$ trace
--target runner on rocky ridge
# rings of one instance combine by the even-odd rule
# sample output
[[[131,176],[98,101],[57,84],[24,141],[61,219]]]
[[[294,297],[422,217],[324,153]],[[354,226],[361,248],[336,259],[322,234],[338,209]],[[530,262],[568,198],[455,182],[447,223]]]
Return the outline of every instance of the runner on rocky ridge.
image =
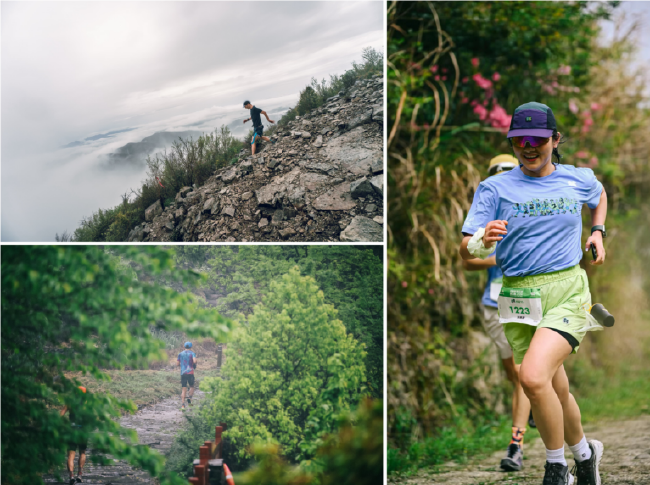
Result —
[[[248,121],[252,120],[254,133],[251,142],[253,156],[256,152],[257,139],[259,138],[267,142],[271,141],[270,138],[263,136],[263,127],[260,115],[264,115],[269,123],[274,124],[275,122],[269,118],[267,113],[253,105],[248,100],[243,103],[244,108],[250,110],[250,118],[243,121],[244,125]]]
[[[501,460],[500,467],[505,471],[520,471],[523,466],[523,444],[527,418],[530,425],[534,427],[534,420],[529,419],[530,409],[530,403],[524,392],[519,380],[519,365],[514,362],[513,353],[504,332],[503,325],[499,323],[497,298],[501,289],[503,275],[500,268],[496,264],[496,256],[493,252],[488,258],[482,259],[463,260],[463,268],[468,271],[476,271],[487,270],[488,278],[482,299],[482,303],[484,315],[482,322],[486,332],[497,347],[502,364],[508,379],[514,386],[512,397],[512,433],[505,457]],[[518,160],[511,155],[503,154],[495,157],[490,161],[488,171],[490,177],[507,172],[518,166]]]
[[[190,388],[187,400],[188,405],[191,405],[191,399],[194,393],[195,387],[195,383],[194,370],[197,364],[197,358],[195,353],[190,350],[192,346],[192,342],[187,342],[184,344],[185,350],[179,353],[177,358],[177,362],[181,372],[181,383],[182,387],[181,400],[181,410],[185,411],[185,401],[186,391],[188,387]]]
[[[607,205],[606,193],[591,169],[560,164],[559,144],[561,140],[552,110],[544,104],[531,102],[520,106],[514,112],[507,136],[520,166],[498,177],[491,177],[480,183],[462,229],[463,237],[459,252],[463,259],[485,258],[496,250],[496,262],[504,274],[498,305],[500,319],[513,352],[515,363],[520,364],[520,382],[531,403],[536,424],[546,448],[544,485],[572,485],[575,470],[579,485],[600,485],[599,465],[603,454],[603,443],[594,439],[587,441],[581,423],[580,409],[571,393],[563,362],[572,353],[576,352],[587,331],[603,329],[590,314],[591,298],[586,272],[578,266],[581,259],[582,207],[586,203],[591,210],[592,228],[586,243],[586,251],[595,245],[596,259],[589,264],[602,265],[605,258],[603,243]],[[564,440],[575,457],[576,467],[570,472],[564,456]]]

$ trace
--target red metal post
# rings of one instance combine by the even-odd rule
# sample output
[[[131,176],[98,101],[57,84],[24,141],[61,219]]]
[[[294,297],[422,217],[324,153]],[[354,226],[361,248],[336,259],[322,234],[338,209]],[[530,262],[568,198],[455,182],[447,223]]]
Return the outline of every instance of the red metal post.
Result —
[[[210,455],[211,451],[209,446],[201,446],[200,449],[200,455],[199,457],[200,465],[205,465],[209,462],[210,458]]]
[[[192,477],[188,479],[190,484],[198,485],[199,483],[199,479],[195,477]]]
[[[206,476],[206,466],[204,465],[195,465],[194,468],[194,473],[195,475],[198,479],[198,485],[207,485],[205,480]]]

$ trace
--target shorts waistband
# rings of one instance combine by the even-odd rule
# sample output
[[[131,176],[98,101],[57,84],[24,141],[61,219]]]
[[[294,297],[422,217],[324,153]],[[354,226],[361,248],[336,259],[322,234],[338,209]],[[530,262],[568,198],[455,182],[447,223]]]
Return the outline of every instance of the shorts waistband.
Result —
[[[575,266],[562,270],[536,275],[508,277],[506,276],[503,277],[503,286],[513,288],[527,288],[540,286],[542,285],[559,281],[579,275],[582,270],[579,265],[575,265]]]

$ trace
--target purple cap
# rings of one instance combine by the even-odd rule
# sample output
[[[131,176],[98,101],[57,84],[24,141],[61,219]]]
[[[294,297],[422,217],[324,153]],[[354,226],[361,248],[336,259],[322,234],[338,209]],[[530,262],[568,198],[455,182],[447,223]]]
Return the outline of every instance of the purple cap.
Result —
[[[557,130],[556,122],[551,108],[543,104],[535,102],[530,102],[520,106],[515,109],[507,136],[509,138],[517,136],[528,136],[551,137],[553,132]]]

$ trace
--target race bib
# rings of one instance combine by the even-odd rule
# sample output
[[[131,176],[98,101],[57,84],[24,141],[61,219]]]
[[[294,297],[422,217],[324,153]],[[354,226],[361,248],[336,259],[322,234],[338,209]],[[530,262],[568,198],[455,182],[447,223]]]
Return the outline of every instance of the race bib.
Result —
[[[541,289],[531,288],[502,288],[498,297],[499,320],[501,324],[515,322],[536,326],[541,322],[543,316],[541,298]]]
[[[492,280],[490,286],[490,299],[496,302],[497,301],[501,291],[503,278],[499,277]]]

